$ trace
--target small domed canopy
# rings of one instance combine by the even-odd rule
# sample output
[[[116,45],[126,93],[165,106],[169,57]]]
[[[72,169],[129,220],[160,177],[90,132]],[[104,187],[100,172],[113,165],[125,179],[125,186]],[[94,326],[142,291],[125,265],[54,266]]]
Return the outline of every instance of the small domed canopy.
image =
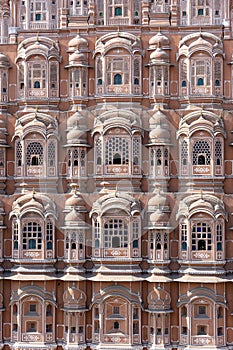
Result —
[[[169,41],[168,37],[163,34],[160,32],[159,32],[149,40],[149,43],[150,49],[154,49],[158,47],[158,46],[162,48],[169,48]]]
[[[70,309],[74,310],[78,310],[82,311],[86,310],[86,300],[87,298],[85,293],[79,289],[78,290],[75,286],[71,286],[73,287],[70,287],[64,292],[63,297],[64,305],[64,309],[66,309],[70,310]]]
[[[177,132],[177,138],[178,138],[182,135],[184,135],[190,137],[197,131],[203,130],[210,134],[212,138],[213,137],[219,136],[226,137],[226,134],[224,124],[222,117],[219,116],[212,112],[203,110],[199,110],[188,114],[185,116],[181,118],[178,131]]]
[[[48,217],[52,217],[56,219],[56,207],[54,202],[47,196],[40,193],[31,192],[27,194],[20,197],[15,201],[13,203],[12,210],[10,214],[10,217],[14,216],[20,219],[25,215],[26,215],[32,212],[36,213],[45,219]]]
[[[169,205],[168,200],[166,196],[161,194],[162,193],[158,193],[154,195],[148,200],[148,212],[152,212],[158,209],[162,210],[163,211],[169,211]]]
[[[69,56],[69,65],[75,66],[79,65],[77,66],[87,66],[87,59],[86,55],[78,50],[77,50]]]
[[[67,123],[67,129],[70,130],[74,128],[85,129],[86,129],[87,118],[82,114],[78,112],[75,112],[73,115],[68,118]]]
[[[31,56],[36,55],[40,55],[44,56],[44,58],[49,60],[53,58],[54,58],[58,61],[60,58],[59,53],[60,51],[58,43],[57,43],[53,40],[47,37],[42,37],[36,36],[38,37],[31,37],[24,40],[18,45],[18,54],[16,59],[16,63],[19,59],[28,60]]]
[[[8,58],[5,54],[1,53],[0,54],[0,68],[10,68],[10,63]]]
[[[223,201],[215,196],[207,194],[203,194],[202,192],[198,194],[194,194],[185,198],[179,202],[179,208],[177,212],[177,219],[181,218],[181,217],[189,219],[194,215],[202,212],[203,213],[210,216],[214,219],[218,219],[220,217],[224,217],[222,218],[227,219],[226,215],[225,208]]]
[[[209,288],[205,285],[206,286],[189,289],[185,294],[181,294],[178,299],[177,306],[180,307],[184,305],[186,305],[193,301],[195,302],[200,298],[201,300],[206,299],[227,308],[225,296],[215,292],[215,291]]]
[[[15,137],[20,137],[18,138],[23,139],[30,133],[38,133],[45,139],[47,139],[54,136],[58,139],[59,138],[58,133],[58,125],[57,120],[49,115],[42,113],[35,112],[35,113],[26,114],[18,119],[15,126],[15,132],[12,139],[13,141]]]
[[[69,52],[73,52],[77,50],[83,51],[81,50],[86,50],[88,46],[88,41],[83,37],[81,37],[78,33],[77,36],[71,39],[68,44],[68,50]]]
[[[196,33],[190,34],[186,36],[180,41],[179,45],[179,49],[177,59],[179,60],[180,57],[183,56],[190,58],[192,55],[198,52],[202,51],[206,53],[211,57],[215,57],[215,56],[219,55],[225,58],[225,54],[223,50],[223,44],[220,38],[215,35],[211,33],[203,32],[199,33]]]
[[[104,134],[112,128],[124,128],[129,134],[142,133],[141,123],[141,119],[138,110],[133,111],[135,110],[119,109],[114,108],[103,112],[101,111],[96,112],[99,113],[95,116],[94,129],[92,135],[97,132]]]
[[[125,212],[126,215],[130,215],[132,216],[136,215],[140,215],[141,211],[141,206],[139,202],[134,199],[131,195],[124,193],[118,193],[117,191],[114,193],[112,193],[104,196],[99,199],[95,202],[93,204],[92,210],[90,213],[90,217],[95,214],[99,216],[101,216],[105,213],[109,211],[120,211]]]
[[[98,54],[104,55],[110,50],[117,47],[121,47],[121,48],[125,49],[133,54],[138,53],[142,54],[141,44],[141,40],[139,38],[132,34],[128,32],[114,32],[101,36],[96,42],[96,46],[95,50],[94,55]]]
[[[73,208],[80,212],[85,212],[86,210],[85,203],[82,197],[78,193],[74,193],[73,195],[66,200],[65,205],[65,210],[71,209]]]
[[[171,309],[171,298],[170,293],[169,293],[165,290],[159,286],[158,287],[153,289],[149,294],[147,298],[148,306],[148,310],[153,312],[170,312],[174,311]]]
[[[81,219],[81,222],[83,218],[82,214],[80,214],[77,210],[73,208],[65,217],[65,221],[66,223],[69,222],[79,222]]]
[[[87,135],[85,131],[83,130],[76,129],[68,131],[67,136],[67,145],[74,144],[78,144],[76,143],[83,144],[81,143],[86,144],[87,140]]]
[[[162,64],[160,63],[168,64],[169,62],[169,57],[167,53],[162,49],[159,46],[157,49],[150,54],[150,59],[151,63],[157,63],[155,62]]]
[[[154,144],[163,145],[170,145],[170,125],[165,114],[164,114],[159,110],[150,118],[149,123],[149,129],[150,127],[149,135],[150,143]]]
[[[168,225],[169,218],[168,214],[163,212],[162,210],[158,209],[156,211],[149,215],[149,220],[148,225],[150,226],[163,227],[167,228],[167,223]]]
[[[19,288],[15,291],[12,291],[12,293],[10,301],[10,305],[11,305],[21,300],[30,301],[32,297],[36,297],[45,302],[50,303],[56,306],[56,298],[54,293],[52,293],[37,285],[26,285],[28,286],[23,286]]]
[[[88,228],[87,224],[85,222],[84,213],[80,212],[74,208],[72,208],[71,211],[68,212],[65,217],[65,226],[61,228],[66,229],[84,229],[84,230]],[[65,211],[67,211],[66,209]]]

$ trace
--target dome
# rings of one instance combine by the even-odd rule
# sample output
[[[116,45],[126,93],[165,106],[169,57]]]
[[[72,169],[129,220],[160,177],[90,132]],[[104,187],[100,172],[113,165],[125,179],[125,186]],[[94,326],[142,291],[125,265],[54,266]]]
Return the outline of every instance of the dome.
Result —
[[[159,46],[156,50],[151,53],[150,58],[152,60],[162,61],[166,61],[167,63],[168,59],[168,54],[163,50],[162,50]]]
[[[72,221],[77,223],[81,221],[83,221],[83,219],[82,214],[79,213],[73,208],[71,212],[68,213],[65,217],[65,222],[69,222]]]
[[[169,46],[169,41],[168,37],[167,37],[159,32],[160,33],[158,33],[149,40],[149,44],[151,47],[152,48],[158,45],[160,45],[160,47],[165,47]]]
[[[86,118],[82,115],[79,113],[77,112],[68,118],[67,123],[67,127],[70,129],[76,128],[78,127],[79,129],[85,127],[86,127]]]
[[[0,66],[9,67],[10,64],[9,61],[8,57],[2,53],[0,53]]]
[[[157,194],[150,198],[148,202],[148,209],[150,209],[150,207],[163,208],[166,206],[168,206],[167,202],[167,198],[159,193],[157,193]]]
[[[74,49],[82,47],[86,48],[88,46],[88,42],[85,38],[81,37],[78,33],[78,35],[69,41],[68,45],[69,49],[75,48]]]
[[[86,60],[86,56],[83,52],[82,54],[79,50],[77,50],[72,54],[70,55],[69,59],[69,63],[73,62],[73,63],[75,62],[80,64],[81,63],[85,62]]]
[[[74,195],[67,199],[65,203],[65,207],[70,207],[79,208],[85,210],[85,204],[82,197],[77,194],[74,194]]]
[[[165,114],[160,111],[162,110],[158,110],[150,119],[149,121],[150,127],[152,127],[158,125],[164,125],[168,126],[169,124],[167,118]]]
[[[152,129],[149,133],[149,137],[151,141],[155,141],[155,142],[160,140],[169,141],[170,139],[170,132],[162,126],[160,125],[159,124],[156,128]]]
[[[81,140],[82,142],[85,141],[86,141],[86,132],[82,130],[76,129],[72,129],[74,130],[70,130],[67,135],[67,142],[70,143],[77,142]]]
[[[167,223],[169,221],[168,214],[163,212],[159,209],[157,210],[153,213],[149,215],[149,222],[153,224],[154,225],[159,224],[157,225],[161,225],[163,223]]]

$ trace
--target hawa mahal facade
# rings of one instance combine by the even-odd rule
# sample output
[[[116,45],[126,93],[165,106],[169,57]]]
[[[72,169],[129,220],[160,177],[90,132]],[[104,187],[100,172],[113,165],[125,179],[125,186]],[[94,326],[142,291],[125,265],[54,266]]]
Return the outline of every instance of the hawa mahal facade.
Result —
[[[233,0],[0,0],[0,347],[5,349],[26,350],[85,350],[142,350],[233,349],[233,159]]]

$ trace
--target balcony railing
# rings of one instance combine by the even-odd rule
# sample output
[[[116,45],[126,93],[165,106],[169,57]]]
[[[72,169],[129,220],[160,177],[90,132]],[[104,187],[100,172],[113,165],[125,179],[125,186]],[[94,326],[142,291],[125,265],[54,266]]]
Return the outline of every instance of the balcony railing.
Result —
[[[205,346],[210,346],[215,344],[215,340],[214,337],[213,337],[206,335],[201,335],[199,336],[193,336],[191,337],[192,345]]]
[[[128,25],[129,23],[129,18],[111,18],[113,19],[109,19],[107,22],[107,25]]]

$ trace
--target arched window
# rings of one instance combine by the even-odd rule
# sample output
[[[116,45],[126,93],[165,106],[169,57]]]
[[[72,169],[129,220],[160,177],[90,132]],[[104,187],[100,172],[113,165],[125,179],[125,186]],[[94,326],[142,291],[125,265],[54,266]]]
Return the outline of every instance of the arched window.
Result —
[[[211,71],[211,60],[212,59],[207,56],[205,58],[201,59],[192,59],[191,64],[191,81],[192,93],[197,94],[201,92],[197,89],[195,91],[195,87],[200,87],[204,86],[206,87],[210,87],[211,83],[212,76]]]
[[[121,155],[119,153],[115,153],[113,157],[113,164],[121,164],[122,163],[121,160]]]
[[[193,251],[198,250],[206,250],[210,251],[212,248],[212,234],[210,226],[206,223],[202,222],[203,223],[197,223],[193,225],[192,230],[192,249]]]
[[[108,165],[115,164],[129,164],[129,140],[119,137],[113,137],[107,141],[105,145],[105,165],[110,164]]]
[[[28,144],[26,152],[26,164],[29,166],[35,166],[42,165],[44,160],[43,147],[41,143],[39,142],[32,142]]]
[[[193,159],[193,165],[210,165],[211,157],[210,146],[209,142],[208,142],[204,140],[199,140],[197,141],[196,141],[193,147],[193,155],[192,153]]]
[[[116,74],[114,77],[114,85],[121,85],[122,83],[122,78],[121,74]]]
[[[198,86],[203,86],[204,84],[204,79],[202,78],[198,78],[197,83]]]
[[[35,88],[39,89],[40,87],[40,82],[39,81],[35,81],[34,84],[34,88]]]
[[[104,225],[104,248],[124,248],[128,246],[128,226],[124,220],[120,219],[109,219]]]
[[[42,247],[42,229],[41,225],[36,222],[29,222],[25,224],[23,228],[23,250],[30,249],[35,249],[40,250]]]

